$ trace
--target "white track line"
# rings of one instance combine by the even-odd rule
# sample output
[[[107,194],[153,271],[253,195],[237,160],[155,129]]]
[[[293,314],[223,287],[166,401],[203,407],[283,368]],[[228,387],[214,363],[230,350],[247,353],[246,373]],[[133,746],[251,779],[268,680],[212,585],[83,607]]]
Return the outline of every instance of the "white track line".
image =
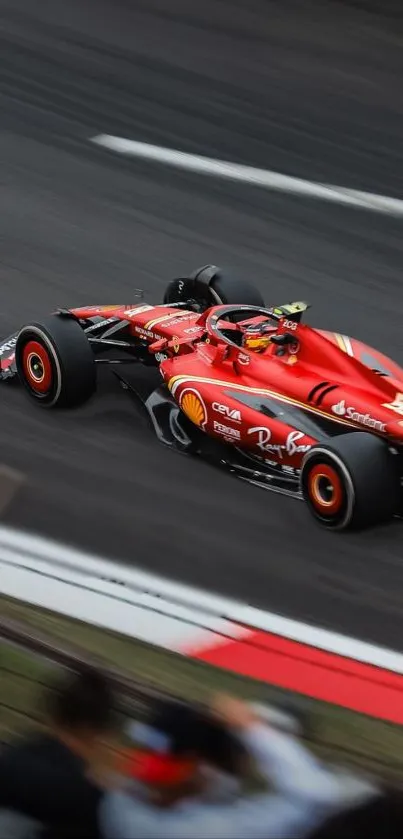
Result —
[[[249,637],[245,626],[267,632],[341,656],[403,674],[403,654],[346,636],[255,608],[245,604],[144,572],[137,568],[120,565],[93,555],[89,555],[37,536],[0,526],[0,592],[82,620],[119,631],[125,634],[180,651],[184,645],[199,643],[201,629],[203,636],[222,633],[232,638]]]
[[[149,160],[209,176],[227,179],[278,191],[324,200],[400,217],[403,216],[403,200],[389,197],[301,179],[281,174],[276,172],[187,153],[158,146],[104,134],[91,138],[91,142],[118,153]]]

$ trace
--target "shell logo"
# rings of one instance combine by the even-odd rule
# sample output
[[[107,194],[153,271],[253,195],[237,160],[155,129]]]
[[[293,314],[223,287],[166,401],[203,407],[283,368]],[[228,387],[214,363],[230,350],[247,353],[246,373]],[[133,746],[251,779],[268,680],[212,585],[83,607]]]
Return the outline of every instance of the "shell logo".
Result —
[[[180,397],[179,403],[182,410],[191,422],[200,427],[203,427],[207,421],[207,411],[203,400],[197,390],[190,388],[186,388],[182,393]]]

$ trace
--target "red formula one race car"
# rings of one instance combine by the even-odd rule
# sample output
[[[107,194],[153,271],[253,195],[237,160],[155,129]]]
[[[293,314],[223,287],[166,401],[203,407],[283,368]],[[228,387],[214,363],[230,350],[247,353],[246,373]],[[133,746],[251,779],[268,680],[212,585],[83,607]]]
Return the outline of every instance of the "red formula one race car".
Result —
[[[29,323],[0,344],[0,380],[21,381],[31,400],[46,408],[74,407],[88,400],[95,392],[97,365],[109,364],[124,389],[131,392],[146,410],[160,441],[182,452],[202,456],[254,485],[305,500],[312,515],[324,526],[338,530],[372,525],[403,514],[403,369],[376,350],[346,336],[313,328],[300,321],[308,306],[300,302],[268,309],[255,287],[227,276],[214,266],[205,266],[188,277],[169,282],[161,305],[136,304],[62,309],[40,322]],[[163,384],[145,398],[122,371],[130,362],[159,367]]]

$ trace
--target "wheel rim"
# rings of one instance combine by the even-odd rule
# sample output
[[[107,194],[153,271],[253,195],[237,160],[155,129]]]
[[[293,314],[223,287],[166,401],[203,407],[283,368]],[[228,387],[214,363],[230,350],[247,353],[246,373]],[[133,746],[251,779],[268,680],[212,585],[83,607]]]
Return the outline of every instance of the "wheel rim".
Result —
[[[52,385],[53,379],[53,373],[51,360],[47,350],[43,345],[37,341],[29,341],[24,347],[22,353],[22,369],[26,382],[31,390],[38,395],[43,395],[48,393]]]
[[[324,463],[317,463],[312,468],[309,473],[307,484],[307,488],[310,500],[313,506],[320,516],[327,518],[337,517],[340,512],[345,500],[345,493],[341,478],[336,470],[328,464]]]

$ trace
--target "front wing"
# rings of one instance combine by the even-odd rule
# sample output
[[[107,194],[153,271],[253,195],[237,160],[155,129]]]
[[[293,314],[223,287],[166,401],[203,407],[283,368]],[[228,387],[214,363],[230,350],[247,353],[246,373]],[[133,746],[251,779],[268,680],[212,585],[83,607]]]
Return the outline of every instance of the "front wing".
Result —
[[[18,333],[14,333],[3,341],[0,345],[0,381],[4,380],[11,379],[17,376],[17,371],[15,361],[15,352],[14,352],[17,339]]]

